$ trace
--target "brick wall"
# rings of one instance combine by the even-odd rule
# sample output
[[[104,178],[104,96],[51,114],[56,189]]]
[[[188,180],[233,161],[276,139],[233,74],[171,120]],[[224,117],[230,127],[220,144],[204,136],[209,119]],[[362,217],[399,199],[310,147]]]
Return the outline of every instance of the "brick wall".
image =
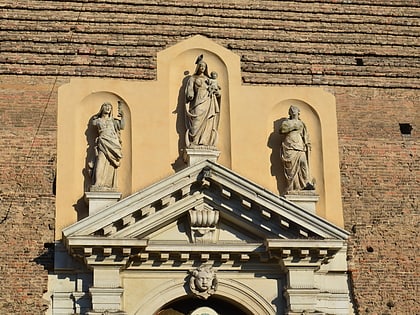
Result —
[[[41,314],[47,303],[42,296],[47,287],[47,272],[52,269],[52,245],[54,234],[54,191],[56,132],[56,111],[57,95],[55,78],[22,76],[13,76],[1,75],[0,80],[0,112],[1,122],[0,135],[1,141],[0,186],[0,259],[1,263],[0,270],[0,314]]]
[[[417,276],[419,263],[417,251],[420,240],[419,225],[419,208],[420,160],[418,138],[418,131],[413,131],[412,137],[401,135],[399,124],[408,122],[418,126],[420,119],[418,108],[418,90],[357,88],[338,88],[333,91],[337,97],[340,159],[345,228],[352,233],[349,246],[349,269],[352,278],[355,301],[359,307],[360,314],[416,314],[420,310],[418,297],[419,280]]]
[[[1,119],[0,138],[1,147],[0,180],[0,292],[0,314],[42,314],[42,310],[46,309],[47,302],[41,298],[47,287],[47,272],[52,269],[52,245],[54,234],[54,186],[56,146],[56,113],[57,93],[54,83],[56,78],[20,76],[9,76],[1,75],[0,80],[0,115]]]
[[[352,232],[349,253],[349,265],[357,311],[361,314],[420,314],[420,305],[416,298],[419,286],[417,248],[420,242],[418,201],[420,174],[418,131],[420,121],[418,106],[420,79],[420,63],[418,41],[420,6],[416,0],[372,1],[367,0],[235,1],[148,1],[144,0],[52,1],[29,1],[3,0],[0,5],[0,115],[1,119],[0,202],[0,314],[42,314],[46,306],[42,296],[47,287],[47,275],[52,266],[50,243],[54,241],[54,194],[57,88],[73,76],[121,78],[135,80],[153,80],[156,76],[156,53],[192,35],[200,34],[208,37],[241,56],[241,65],[244,84],[323,86],[336,95],[343,199],[346,229]],[[409,123],[415,128],[410,136],[401,136],[399,123]]]

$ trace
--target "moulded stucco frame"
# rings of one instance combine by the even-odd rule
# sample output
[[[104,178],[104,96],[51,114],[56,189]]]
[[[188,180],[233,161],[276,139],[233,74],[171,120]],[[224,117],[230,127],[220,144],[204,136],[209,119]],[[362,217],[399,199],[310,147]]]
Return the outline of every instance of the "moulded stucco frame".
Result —
[[[256,291],[244,284],[238,281],[230,279],[218,279],[218,287],[215,295],[236,302],[240,301],[240,305],[245,308],[251,314],[258,314],[275,315],[276,312],[272,305],[267,301]],[[137,304],[135,315],[154,314],[164,305],[176,299],[183,297],[187,297],[184,287],[184,282],[180,280],[171,280],[151,291],[142,299]]]

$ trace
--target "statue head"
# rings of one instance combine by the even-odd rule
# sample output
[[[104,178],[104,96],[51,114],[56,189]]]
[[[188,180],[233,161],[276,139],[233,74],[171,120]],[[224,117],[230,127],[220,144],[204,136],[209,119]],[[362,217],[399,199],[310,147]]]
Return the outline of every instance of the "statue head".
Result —
[[[211,267],[200,266],[200,267],[192,271],[191,272],[190,284],[190,288],[198,297],[206,298],[215,292],[217,288],[217,280],[215,272]]]
[[[209,77],[208,70],[207,62],[203,61],[203,55],[201,55],[197,58],[196,63],[196,68],[194,72],[195,75],[199,75],[203,74],[207,77]]]
[[[212,71],[210,74],[211,78],[213,79],[217,79],[218,75],[219,74],[215,71]]]
[[[111,103],[109,102],[104,102],[101,106],[100,110],[99,111],[95,116],[97,117],[101,117],[105,115],[105,116],[112,117],[113,107]]]
[[[293,105],[291,105],[289,109],[289,118],[291,119],[295,118],[299,118],[300,113],[300,109],[297,107]]]
[[[198,268],[194,273],[194,278],[195,278],[194,282],[196,290],[197,290],[201,292],[207,291],[210,287],[211,288],[214,277],[214,272],[206,268]]]

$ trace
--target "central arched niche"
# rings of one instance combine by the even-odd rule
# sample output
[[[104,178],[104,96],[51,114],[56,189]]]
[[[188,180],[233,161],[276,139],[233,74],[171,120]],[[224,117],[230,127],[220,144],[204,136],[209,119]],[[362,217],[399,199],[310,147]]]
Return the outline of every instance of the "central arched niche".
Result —
[[[153,315],[185,315],[189,314],[198,308],[203,307],[208,307],[215,311],[219,315],[228,315],[232,314],[239,315],[253,315],[252,313],[244,309],[238,304],[235,302],[226,300],[216,296],[210,298],[206,300],[196,298],[186,297],[180,298],[176,300],[172,301],[164,306],[158,311]]]
[[[219,161],[222,165],[230,166],[230,123],[228,73],[227,68],[223,60],[215,53],[206,49],[201,48],[199,49],[195,48],[183,52],[175,57],[171,63],[170,68],[170,76],[171,80],[174,84],[170,86],[171,88],[170,95],[173,95],[170,100],[177,100],[176,109],[176,124],[175,130],[177,131],[178,139],[169,142],[173,145],[177,143],[179,156],[182,157],[182,151],[185,147],[185,90],[188,79],[196,70],[196,61],[198,56],[203,55],[203,60],[207,65],[209,73],[213,71],[217,72],[218,76],[218,82],[221,87],[220,121],[218,131],[218,135],[217,149],[222,152]],[[180,164],[179,160],[176,164]],[[174,166],[175,170],[178,167]]]
[[[209,72],[214,71],[218,72],[218,82],[221,87],[221,92],[220,121],[218,131],[219,136],[217,145],[217,149],[221,152],[218,163],[230,168],[232,163],[231,150],[232,146],[231,141],[231,108],[233,99],[232,90],[235,86],[236,90],[241,85],[240,66],[240,57],[227,49],[204,37],[198,35],[170,47],[158,53],[157,58],[158,69],[157,78],[159,83],[168,87],[169,91],[168,99],[170,100],[169,127],[170,132],[169,137],[170,154],[173,159],[172,167],[176,171],[185,166],[182,160],[182,151],[185,147],[185,85],[188,77],[195,73],[196,65],[197,56],[203,55],[203,59],[207,64]]]

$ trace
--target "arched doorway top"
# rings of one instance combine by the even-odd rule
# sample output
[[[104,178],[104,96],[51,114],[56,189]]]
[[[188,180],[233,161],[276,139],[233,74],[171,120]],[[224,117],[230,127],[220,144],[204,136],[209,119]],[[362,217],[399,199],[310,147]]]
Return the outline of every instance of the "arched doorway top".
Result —
[[[240,306],[250,314],[260,314],[275,315],[276,311],[273,305],[262,297],[260,294],[248,286],[238,281],[230,279],[219,279],[217,292],[214,296],[229,301]],[[179,280],[168,281],[164,286],[160,286],[153,290],[137,303],[135,315],[148,314],[154,314],[163,306],[177,299],[188,296],[184,288],[184,281]]]

